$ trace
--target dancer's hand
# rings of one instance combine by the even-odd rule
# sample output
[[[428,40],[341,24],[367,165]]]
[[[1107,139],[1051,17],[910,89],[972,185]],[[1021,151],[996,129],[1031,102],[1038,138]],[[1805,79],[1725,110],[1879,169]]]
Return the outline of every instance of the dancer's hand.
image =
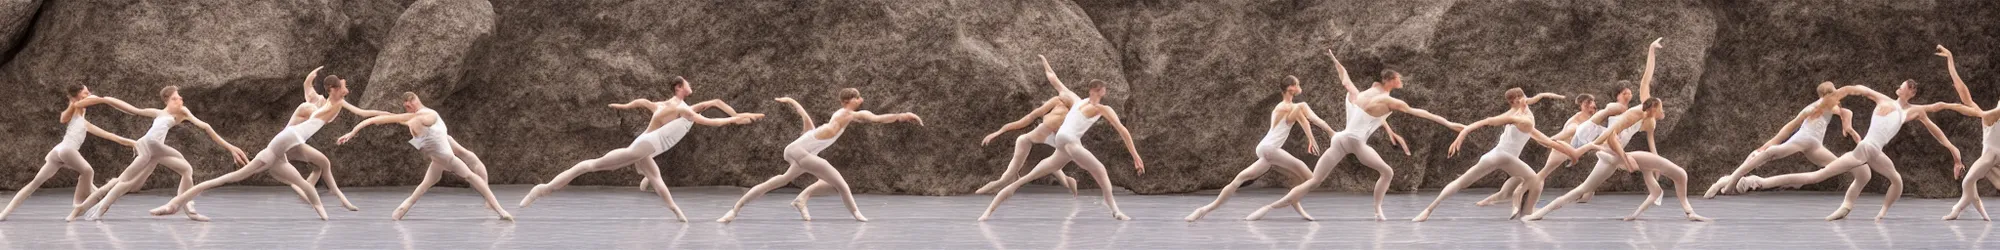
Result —
[[[734,124],[748,124],[758,119],[760,119],[765,116],[760,113],[739,113],[736,117],[738,118],[733,121]]]
[[[1447,123],[1445,126],[1450,129],[1454,132],[1462,132],[1466,126],[1462,124],[1453,122],[1454,123]]]
[[[1448,147],[1447,158],[1454,157],[1456,152],[1458,152],[1462,144],[1462,140],[1456,140]]]
[[[312,70],[309,74],[307,78],[308,79],[317,79],[317,73],[322,70],[325,66],[319,66]]]
[[[1317,147],[1316,143],[1308,143],[1307,148],[1309,154],[1315,155],[1319,155],[1321,154]]]
[[[1658,48],[1663,48],[1662,42],[1663,38],[1663,37],[1659,38],[1656,38],[1649,46],[1649,48],[1657,49]]]
[[[1943,57],[1952,58],[1953,54],[1947,49],[1943,46],[1941,45],[1937,45],[1938,52],[1934,54]]]
[[[113,140],[117,143],[126,147],[131,148],[136,148],[136,144],[135,141],[127,139],[121,139],[119,140]]]
[[[1409,145],[1405,139],[1398,134],[1392,134],[1390,137],[1392,145],[1399,146],[1406,156],[1412,155],[1409,149]]]
[[[985,146],[989,144],[992,140],[996,138],[1002,134],[1001,132],[996,132],[988,135],[984,137],[980,143],[981,146]]]
[[[1145,172],[1145,168],[1142,160],[1137,158],[1135,158],[1133,162],[1135,168],[1138,174],[1143,175]]]
[[[1628,156],[1622,159],[1624,162],[1624,166],[1621,167],[1628,171],[1636,172],[1640,171],[1636,163],[1636,160]]]
[[[336,142],[337,145],[343,145],[348,142],[354,137],[356,136],[356,134],[350,132],[339,137]]]
[[[921,126],[925,126],[924,122],[922,121],[921,117],[913,113],[904,113],[905,117],[902,121],[909,122],[914,122]]]
[[[1961,162],[1955,161],[1953,165],[1953,179],[1960,179],[1962,174],[1965,167]]]
[[[228,146],[227,149],[232,155],[235,162],[240,165],[247,165],[249,162],[244,151],[237,147],[233,146]]]

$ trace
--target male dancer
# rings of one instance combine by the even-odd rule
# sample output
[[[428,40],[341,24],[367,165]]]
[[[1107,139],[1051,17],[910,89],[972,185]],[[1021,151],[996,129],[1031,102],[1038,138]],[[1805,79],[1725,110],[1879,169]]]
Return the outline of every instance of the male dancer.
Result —
[[[685,222],[686,218],[674,201],[667,187],[660,178],[659,168],[653,158],[674,146],[682,139],[694,123],[709,126],[722,126],[732,124],[746,124],[763,117],[763,114],[751,113],[737,114],[724,103],[718,100],[704,102],[691,106],[683,102],[692,91],[691,83],[677,76],[671,85],[675,95],[666,101],[656,102],[645,99],[638,99],[622,104],[610,104],[610,108],[623,109],[644,108],[651,113],[648,128],[627,147],[610,151],[602,157],[581,162],[555,177],[549,183],[536,185],[520,202],[521,208],[530,205],[538,198],[566,186],[572,179],[584,173],[613,170],[633,165],[655,193],[665,200],[668,207],[680,221]],[[719,107],[733,116],[721,119],[711,119],[697,113],[709,107]]]

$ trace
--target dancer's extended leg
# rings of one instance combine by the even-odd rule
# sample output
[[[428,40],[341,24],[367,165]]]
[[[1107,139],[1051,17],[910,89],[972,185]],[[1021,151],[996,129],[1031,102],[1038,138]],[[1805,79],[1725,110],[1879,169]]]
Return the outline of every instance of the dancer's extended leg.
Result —
[[[987,221],[996,210],[998,206],[1013,195],[1019,188],[1031,180],[1059,171],[1061,167],[1067,165],[1071,160],[1070,156],[1066,151],[1058,150],[1048,157],[1041,161],[1030,172],[1003,188],[995,194],[994,199],[986,210],[979,218],[980,221]]]
[[[1511,177],[1518,177],[1523,179],[1523,186],[1527,191],[1526,196],[1517,200],[1530,201],[1539,200],[1541,180],[1533,177],[1535,172],[1515,156],[1502,154],[1494,154],[1485,156],[1465,173],[1449,184],[1445,188],[1435,200],[1423,211],[1411,220],[1418,222],[1426,221],[1431,214],[1443,201],[1452,195],[1495,170],[1506,171]]]
[[[1851,171],[1866,164],[1870,154],[1879,154],[1879,150],[1864,145],[1854,151],[1842,156],[1820,169],[1812,172],[1788,174],[1758,179],[1754,182],[1744,183],[1751,185],[1745,189],[1794,188],[1808,184],[1819,182],[1840,174],[1855,172]],[[1866,173],[1853,175],[1854,180],[1841,206],[1833,213],[1826,217],[1827,220],[1836,220],[1844,218],[1853,208],[1853,201],[1858,197],[1859,191],[1872,176]]]
[[[849,187],[840,173],[824,159],[817,156],[808,155],[808,157],[800,159],[798,166],[818,179],[815,183],[804,189],[794,201],[793,205],[800,210],[802,216],[806,221],[811,219],[805,208],[805,202],[816,192],[830,189],[837,192],[842,198],[856,220],[865,222],[869,220],[861,213]]]
[[[1942,218],[1946,220],[1955,220],[1969,206],[1975,206],[1982,219],[1990,222],[1990,217],[1984,209],[1983,200],[1979,197],[1978,184],[1981,179],[2000,181],[1991,175],[1995,166],[1995,159],[1996,154],[1993,150],[1989,150],[1975,161],[1964,175],[1961,183],[1962,193],[1961,199],[1954,205],[1950,212]]]
[[[423,180],[414,188],[413,192],[396,210],[392,212],[392,220],[401,220],[420,198],[441,178],[444,168],[437,166],[439,163],[433,162],[430,167],[427,167]]]
[[[1877,152],[1867,164],[1868,168],[1874,170],[1875,173],[1883,175],[1889,182],[1888,188],[1885,192],[1882,209],[1875,219],[1879,221],[1886,217],[1890,207],[1898,200],[1902,193],[1903,185],[1902,179],[1893,162],[1884,154]]]
[[[1596,155],[1599,159],[1585,180],[1576,187],[1526,216],[1522,220],[1540,220],[1549,213],[1566,205],[1573,203],[1585,194],[1597,189],[1607,179],[1619,171],[1617,167],[1621,163],[1607,153],[1600,152]]]
[[[623,148],[610,151],[600,158],[582,161],[561,173],[546,184],[540,184],[533,187],[518,205],[526,208],[539,198],[552,192],[563,188],[576,177],[586,173],[619,169],[632,165],[641,160],[650,160],[653,145],[641,143],[628,148]],[[646,169],[637,169],[641,174],[645,173]],[[652,171],[658,172],[657,168]]]
[[[1766,148],[1764,151],[1754,152],[1747,156],[1739,166],[1730,174],[1722,177],[1716,182],[1712,184],[1702,197],[1711,198],[1720,193],[1734,193],[1729,192],[1743,176],[1747,175],[1753,170],[1770,161],[1782,158],[1814,148],[1814,144],[1788,142]]]
[[[687,218],[680,208],[676,204],[671,194],[661,178],[659,168],[656,162],[650,158],[646,158],[638,161],[632,164],[644,177],[648,181],[648,185],[654,187],[651,189],[663,199],[670,210],[680,222],[686,222]]]
[[[1118,220],[1128,220],[1131,218],[1120,210],[1113,195],[1114,191],[1117,189],[1111,182],[1104,166],[1093,154],[1078,143],[1072,143],[1057,148],[1063,151],[1076,163],[1087,172],[1092,175],[1101,191],[1106,204],[1111,211],[1114,218]]]
[[[792,180],[805,173],[805,170],[801,168],[797,162],[797,159],[810,154],[800,149],[796,149],[789,147],[786,150],[787,159],[789,166],[783,174],[771,177],[764,182],[752,187],[746,194],[737,201],[730,211],[726,212],[724,216],[716,221],[725,223],[733,221],[736,216],[745,204],[760,197],[766,193],[777,188],[787,185]]]
[[[50,153],[45,159],[45,163],[37,172],[35,176],[26,186],[22,187],[4,209],[0,211],[0,220],[4,220],[13,211],[25,201],[41,185],[48,179],[53,177],[58,169],[71,168],[66,162],[73,160],[81,163],[82,157],[72,151],[66,152],[59,151]],[[88,177],[91,176],[91,169],[86,167],[78,171],[80,175],[77,185],[77,192],[83,196],[74,198],[72,206],[87,197],[93,187],[91,181]]]
[[[340,189],[334,177],[332,164],[327,156],[322,152],[308,145],[299,145],[287,151],[287,157],[293,160],[304,161],[310,164],[318,167],[316,171],[310,173],[305,179],[309,183],[318,183],[321,176],[325,177],[324,182],[329,193],[339,200],[342,206],[349,211],[358,211],[358,207],[351,203]],[[312,191],[310,184],[307,190],[302,191]]]
[[[974,192],[977,194],[989,194],[1004,186],[1013,182],[1020,177],[1021,169],[1030,153],[1033,146],[1038,143],[1029,135],[1024,135],[1017,137],[1015,144],[1015,148],[1006,169],[1002,172],[1001,179],[989,182]],[[1074,178],[1061,174],[1057,174],[1058,181],[1070,189],[1074,196],[1077,192]]]
[[[1246,216],[1243,220],[1259,220],[1272,209],[1300,204],[1304,196],[1330,176],[1334,167],[1351,153],[1357,147],[1366,147],[1357,139],[1340,136],[1333,136],[1334,141],[1321,155],[1315,164],[1310,176],[1303,182],[1291,188],[1285,196],[1274,202],[1259,208]],[[1382,219],[1378,209],[1378,220]],[[1384,174],[1384,178],[1389,176]]]

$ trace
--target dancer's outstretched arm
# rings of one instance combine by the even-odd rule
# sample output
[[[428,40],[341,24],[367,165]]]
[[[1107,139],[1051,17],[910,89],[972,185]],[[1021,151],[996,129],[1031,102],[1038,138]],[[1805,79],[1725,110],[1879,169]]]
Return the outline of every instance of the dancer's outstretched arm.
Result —
[[[788,104],[793,107],[794,111],[800,116],[800,120],[803,124],[803,131],[811,131],[816,128],[815,123],[809,113],[798,103],[793,99],[789,97],[780,97],[773,100]]]
[[[648,112],[655,112],[659,107],[656,103],[644,98],[641,98],[632,100],[627,103],[617,104],[609,104],[608,107],[616,109],[644,109]]]
[[[711,100],[703,101],[690,106],[690,111],[698,113],[710,108],[715,108],[721,110],[726,114],[730,116],[736,116],[739,114],[733,108],[723,101],[719,99],[713,99]]]
[[[861,110],[853,112],[855,120],[871,123],[884,123],[907,122],[914,122],[921,126],[925,125],[917,114],[907,112],[903,113],[885,114],[875,114],[870,111]]]
[[[1553,93],[1540,93],[1526,99],[1528,105],[1533,105],[1545,98],[1560,99],[1566,99],[1565,96]]]
[[[1656,142],[1656,132],[1655,130],[1657,126],[1658,117],[1647,117],[1641,127],[1647,134],[1648,151],[1657,154],[1661,153]]]
[[[1447,157],[1453,157],[1460,148],[1463,142],[1471,132],[1483,127],[1495,124],[1507,124],[1516,119],[1508,116],[1495,116],[1480,120],[1466,126],[1462,129],[1458,131],[1458,134],[1448,148]]]
[[[1121,120],[1115,111],[1109,106],[1098,105],[1097,108],[1103,109],[1102,115],[1119,134],[1132,157],[1134,166],[1139,174],[1143,174],[1145,169],[1140,154],[1136,151],[1136,147],[1127,127],[1123,125]]]
[[[1384,119],[1381,126],[1390,140],[1390,141],[1393,146],[1399,146],[1403,150],[1406,155],[1410,155],[1407,144],[1398,132],[1397,134],[1387,119]]]
[[[1962,115],[1983,119],[1987,113],[1982,110],[1962,104],[1948,103],[1944,103],[1940,102],[1938,108],[1949,111],[1954,111]]]
[[[1854,141],[1858,142],[1862,140],[1861,135],[1854,129],[1852,121],[1852,111],[1845,108],[1838,108],[1835,113],[1841,121],[1843,128],[1843,134],[1848,136]]]
[[[1070,101],[1078,101],[1082,99],[1079,95],[1075,94],[1072,90],[1068,89],[1064,83],[1063,84],[1044,55],[1037,55],[1044,67],[1044,72],[1048,80],[1052,87],[1059,91],[1057,95]]]
[[[87,131],[91,134],[117,143],[124,146],[131,147],[135,145],[134,141],[104,130],[93,124],[86,121]]]
[[[1576,149],[1565,143],[1553,140],[1537,129],[1531,120],[1524,119],[1521,121],[1517,121],[1516,124],[1517,129],[1526,129],[1534,140],[1546,147],[1557,152],[1570,157],[1570,162],[1575,162],[1580,160],[1581,153]]]
[[[1303,132],[1308,143],[1307,150],[1309,154],[1319,155],[1319,150],[1317,146],[1317,141],[1310,125],[1311,121],[1306,116],[1308,115],[1306,107],[1310,105],[1302,102],[1295,105],[1287,119],[1293,120],[1295,124]]]
[[[416,113],[406,113],[402,114],[381,115],[369,118],[357,123],[350,131],[337,139],[337,144],[344,144],[353,138],[361,130],[370,126],[378,124],[402,124],[412,120],[420,115]]]
[[[1651,100],[1650,86],[1654,78],[1655,68],[1655,60],[1657,49],[1662,48],[1661,40],[1664,38],[1657,38],[1648,46],[1646,60],[1641,79],[1640,80],[1639,99],[1633,100]]]
[[[1914,119],[1919,121],[1929,130],[1931,135],[1943,146],[1947,149],[1952,158],[1954,169],[1954,179],[1957,179],[1964,169],[1959,149],[1955,147],[1944,133],[1928,116],[1928,113],[1945,110],[1950,103],[1939,103],[1924,105],[1916,105],[1910,109],[1917,112],[1908,112],[1905,119]]]
[[[1337,75],[1341,84],[1346,89],[1345,100],[1351,100],[1361,92],[1354,84],[1343,64],[1338,60],[1333,51],[1330,48],[1325,54],[1334,62]]]
[[[187,110],[186,117],[188,122],[207,133],[210,139],[217,144],[223,147],[231,153],[237,164],[246,166],[249,162],[244,151],[230,143],[223,138],[213,129],[211,125],[201,120],[193,114],[191,110]]]
[[[1895,99],[1881,93],[1863,85],[1849,85],[1836,89],[1844,94],[1852,96],[1861,96],[1877,102],[1893,102]]]
[[[763,117],[763,114],[753,113],[744,113],[718,119],[714,119],[708,118],[690,110],[689,112],[681,112],[680,117],[688,120],[694,123],[707,126],[718,127],[733,124],[747,124],[755,120]]]
[[[1025,128],[1036,121],[1039,118],[1049,113],[1055,108],[1061,107],[1056,97],[1046,101],[1028,114],[1016,121],[1005,124],[1000,129],[989,134],[983,138],[980,145],[985,145],[990,143],[994,139],[1006,132],[1019,129]]]
[[[1953,54],[1941,44],[1937,46],[1938,51],[1936,54],[1946,59],[1948,72],[1954,83],[1954,86],[1962,104],[1969,106],[1975,109],[1979,109],[1984,110],[1972,99],[1967,87],[1956,70],[1955,58]]]
[[[1445,126],[1455,131],[1462,130],[1464,125],[1452,122],[1443,117],[1436,115],[1425,110],[1411,107],[1405,102],[1399,99],[1391,98],[1386,98],[1381,101],[1387,102],[1389,108],[1393,110],[1405,113],[1435,122]]]
[[[101,97],[92,95],[78,101],[75,105],[85,107],[101,104],[112,106],[115,109],[128,114],[149,117],[157,117],[161,115],[165,115],[161,109],[143,109],[135,107],[129,103],[113,97]]]
[[[379,116],[397,114],[392,112],[377,110],[371,110],[359,108],[348,102],[341,102],[340,106],[348,112],[364,118],[369,118]]]

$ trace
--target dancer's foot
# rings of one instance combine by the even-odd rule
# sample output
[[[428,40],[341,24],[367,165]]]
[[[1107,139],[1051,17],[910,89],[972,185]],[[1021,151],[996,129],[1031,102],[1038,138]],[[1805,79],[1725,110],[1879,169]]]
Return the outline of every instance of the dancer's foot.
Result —
[[[1764,189],[1761,185],[1761,181],[1763,177],[1754,175],[1744,176],[1741,180],[1738,180],[1735,186],[1735,191],[1740,194],[1746,194],[1750,191]]]
[[[1125,214],[1121,212],[1115,212],[1114,211],[1113,216],[1114,219],[1123,221],[1126,220],[1130,220],[1131,218]]]
[[[1072,193],[1072,197],[1078,197],[1078,192],[1077,183],[1076,179],[1066,175],[1067,174],[1059,175],[1059,182],[1068,189]]]
[[[179,212],[176,206],[171,205],[173,204],[168,204],[148,210],[150,215],[157,216],[163,216]]]
[[[796,208],[800,214],[802,220],[807,221],[812,221],[808,208],[806,207],[805,200],[800,199],[796,199],[790,203],[792,207]]]
[[[863,222],[867,222],[870,220],[869,219],[857,211],[852,214],[852,215],[856,221]]]
[[[1253,221],[1260,220],[1268,213],[1271,208],[1267,205],[1256,210],[1252,213],[1246,216],[1243,220],[1248,221]]]
[[[1004,179],[1000,180],[996,180],[988,183],[984,185],[975,191],[975,194],[991,194],[995,191],[998,191],[999,189],[1012,182],[1012,180]]]
[[[519,204],[519,208],[525,208],[529,206],[541,196],[546,195],[549,190],[549,186],[546,184],[538,184],[531,189],[522,200]]]
[[[716,220],[716,222],[723,223],[729,223],[733,221],[737,215],[737,211],[731,210],[724,215],[720,218]]]
[[[1697,214],[1691,213],[1687,213],[1686,216],[1688,220],[1693,221],[1704,222],[1708,222],[1712,220],[1708,218]]]
[[[1851,207],[1844,206],[1839,208],[1831,214],[1825,217],[1825,220],[1830,221],[1839,220],[1843,219],[1850,213],[1852,209]]]
[[[210,220],[210,218],[206,216],[196,213],[186,213],[187,218],[194,221],[205,222],[211,221]]]
[[[1204,207],[1198,208],[1193,212],[1183,219],[1188,222],[1193,222],[1198,220],[1205,216],[1210,211],[1210,207]]]
[[[392,216],[392,220],[396,221],[400,221],[406,215],[410,208],[406,206],[407,207],[400,207],[393,211]]]
[[[1722,176],[1724,177],[1719,177],[1717,181],[1711,185],[1704,194],[1703,197],[1707,199],[1712,199],[1719,194],[1727,194],[1726,191],[1733,191],[1733,188],[1724,188],[1728,186],[1734,186],[1730,183],[1736,180],[1730,176]]]

